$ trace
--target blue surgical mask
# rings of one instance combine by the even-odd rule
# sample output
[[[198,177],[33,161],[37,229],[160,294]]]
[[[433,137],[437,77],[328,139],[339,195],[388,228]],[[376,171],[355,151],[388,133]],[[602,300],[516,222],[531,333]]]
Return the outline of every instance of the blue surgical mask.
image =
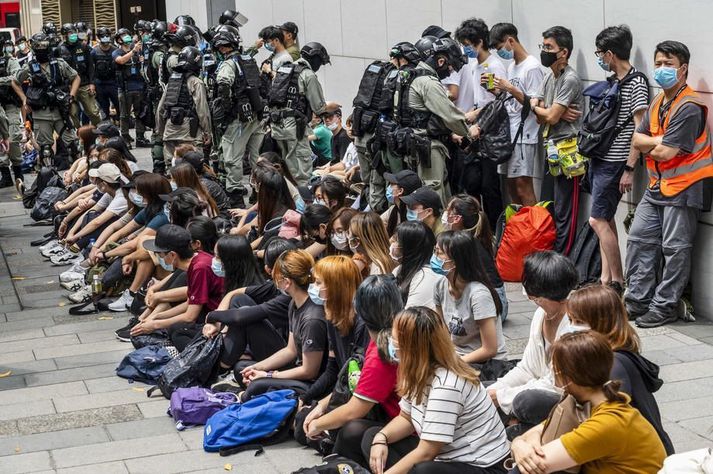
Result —
[[[514,57],[514,53],[512,50],[508,50],[503,47],[497,50],[497,52],[498,56],[505,60],[512,60]]]
[[[68,41],[71,43],[76,43],[78,40],[78,35],[75,33],[73,33],[68,35]]]
[[[320,288],[315,285],[317,284],[311,283],[308,288],[308,293],[310,298],[314,304],[321,306],[325,305],[325,299],[320,296]]]
[[[272,44],[268,43],[264,43],[264,45],[265,49],[272,53],[273,51],[274,53],[274,48]]]
[[[612,69],[610,69],[610,65],[606,63],[602,57],[597,57],[597,61],[598,65],[605,71],[608,72]]]
[[[164,214],[169,221],[170,221],[170,208],[168,203],[167,202],[164,206],[163,210]]]
[[[14,47],[12,46],[8,46],[4,48],[4,52],[9,55],[12,55],[14,52]]]
[[[410,209],[407,209],[406,219],[409,221],[418,221],[418,212],[409,208]]]
[[[656,82],[658,84],[664,89],[669,89],[673,87],[678,82],[677,73],[678,69],[676,68],[666,66],[662,66],[655,69],[653,74]]]
[[[399,360],[396,354],[397,350],[394,345],[393,340],[390,336],[388,339],[388,343],[387,347],[389,358],[394,362],[398,363],[400,361]]]
[[[477,57],[477,53],[473,47],[471,46],[464,46],[463,50],[467,57],[472,59],[476,59]]]
[[[326,206],[328,207],[326,202],[324,200],[320,199],[314,199],[313,204],[317,205],[321,205]]]
[[[160,266],[165,270],[169,272],[173,272],[175,270],[174,269],[173,265],[170,265],[165,262],[164,258],[159,255],[158,258]]]
[[[225,277],[225,272],[224,267],[222,262],[215,257],[213,257],[212,260],[211,264],[211,268],[214,274],[217,276],[222,278]]]
[[[171,181],[170,184],[172,191],[174,191],[178,188],[177,184],[173,181]]]
[[[430,266],[434,273],[445,276],[450,272],[444,269],[443,267],[446,262],[442,259],[433,254],[430,261]]]
[[[298,198],[295,203],[297,212],[298,212],[301,214],[303,214],[305,210],[305,203],[303,199],[302,198]]]
[[[336,249],[344,251],[349,248],[347,235],[343,232],[339,233],[334,232],[331,236],[331,240],[332,244]]]
[[[135,190],[131,190],[129,193],[129,199],[130,199],[132,203],[141,208],[145,207],[145,202],[142,196],[134,191]]]
[[[393,189],[391,186],[387,186],[385,195],[386,199],[389,204],[394,204],[394,198]]]

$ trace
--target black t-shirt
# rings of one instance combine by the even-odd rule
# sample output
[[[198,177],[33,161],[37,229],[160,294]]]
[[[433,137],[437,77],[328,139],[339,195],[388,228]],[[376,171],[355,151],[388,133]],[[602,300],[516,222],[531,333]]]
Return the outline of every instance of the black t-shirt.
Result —
[[[351,141],[348,136],[345,129],[343,127],[337,134],[333,135],[331,143],[332,151],[332,163],[336,163],[342,160]]]
[[[220,215],[224,217],[229,217],[230,201],[225,191],[217,181],[204,176],[199,179],[210,195],[216,203]]]
[[[263,303],[276,297],[281,295],[281,293],[270,279],[263,283],[258,285],[249,286],[245,288],[245,294],[255,301],[257,304]]]
[[[323,356],[319,374],[323,372],[327,364],[329,343],[328,338],[327,322],[325,318],[323,306],[317,305],[308,298],[302,306],[298,308],[295,306],[294,301],[290,303],[288,311],[289,329],[293,335],[298,355],[298,364],[302,363],[304,353],[311,352],[322,352]]]
[[[346,362],[348,358],[352,355],[354,348],[361,347],[365,351],[370,339],[369,333],[363,320],[357,315],[352,330],[345,336],[340,335],[335,326],[328,322],[327,329],[328,333],[329,345],[330,350],[334,352],[337,365],[340,369]]]

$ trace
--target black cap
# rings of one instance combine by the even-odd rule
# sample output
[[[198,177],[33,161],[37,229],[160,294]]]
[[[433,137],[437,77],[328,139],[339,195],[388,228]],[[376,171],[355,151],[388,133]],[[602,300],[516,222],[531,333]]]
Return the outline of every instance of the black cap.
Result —
[[[136,170],[132,175],[131,179],[121,185],[121,188],[130,189],[134,189],[136,186],[136,178],[137,178],[142,175],[149,174],[150,174],[150,172],[145,170]]]
[[[184,162],[189,164],[195,169],[196,173],[200,175],[203,173],[204,165],[204,158],[203,154],[199,151],[190,151],[186,153],[179,159],[181,163]]]
[[[424,209],[429,208],[433,210],[434,214],[439,215],[441,214],[443,207],[440,197],[433,189],[427,186],[424,186],[419,188],[407,196],[403,196],[399,199],[409,207],[418,204],[422,205]]]
[[[120,137],[120,131],[118,127],[109,121],[105,121],[99,123],[96,128],[92,130],[93,134],[97,136],[102,136],[110,138],[113,137]]]
[[[404,196],[409,195],[422,186],[421,178],[414,171],[408,170],[402,170],[395,174],[389,173],[384,173],[384,179],[388,182],[399,186],[404,189]]]
[[[156,234],[155,239],[151,240],[144,240],[143,245],[144,249],[157,253],[166,253],[172,251],[178,251],[186,248],[190,248],[191,240],[191,236],[188,230],[180,226],[172,224],[166,224],[159,228]]]
[[[298,26],[293,22],[288,21],[284,23],[278,27],[282,30],[286,31],[293,34],[295,36],[297,36],[298,32]]]
[[[180,187],[167,194],[159,194],[159,198],[166,202],[173,202],[177,200],[181,197],[186,195],[190,195],[194,196],[196,195],[195,191],[190,188],[186,187]]]
[[[439,39],[450,37],[451,33],[448,31],[437,25],[429,25],[423,32],[421,36],[434,36]]]

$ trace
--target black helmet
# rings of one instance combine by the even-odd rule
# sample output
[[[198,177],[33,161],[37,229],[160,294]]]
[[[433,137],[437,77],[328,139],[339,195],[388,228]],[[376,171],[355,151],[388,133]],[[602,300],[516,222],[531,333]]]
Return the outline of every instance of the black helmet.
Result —
[[[468,58],[463,53],[461,46],[453,39],[447,37],[445,38],[439,39],[433,43],[433,56],[443,56],[447,58],[449,64],[455,71],[459,71],[464,65],[468,63]]]
[[[406,60],[411,63],[418,63],[421,59],[421,54],[412,43],[408,42],[400,42],[393,46],[390,52],[390,57],[395,58],[402,58]]]
[[[42,32],[46,34],[47,35],[51,34],[55,34],[57,33],[57,29],[55,24],[54,23],[50,21],[45,23],[42,28]]]
[[[37,51],[48,50],[50,47],[50,40],[49,36],[45,33],[41,32],[42,33],[37,33],[32,36],[30,41],[31,47],[33,51]]]
[[[241,39],[237,31],[237,29],[228,25],[221,25],[215,33],[211,41],[210,41],[213,48],[217,48],[221,46],[230,47],[237,50],[241,47]]]
[[[151,30],[151,22],[141,19],[134,23],[133,29],[135,33],[146,32],[152,31]]]
[[[248,20],[245,16],[238,12],[234,10],[228,9],[223,12],[219,18],[219,23],[222,25],[230,25],[239,28],[245,26]]]
[[[317,42],[309,42],[303,46],[300,52],[302,58],[306,60],[309,63],[312,70],[316,72],[323,64],[331,63],[329,55],[323,45]]]
[[[175,69],[180,72],[187,72],[189,71],[196,72],[200,71],[202,63],[202,55],[198,48],[194,46],[186,46],[180,51]]]
[[[167,22],[159,20],[154,20],[152,27],[152,36],[155,40],[160,41],[165,41],[165,36],[168,31]]]
[[[66,23],[61,26],[61,31],[60,29],[61,34],[66,35],[77,32],[77,30],[74,24],[72,23]]]
[[[422,59],[425,60],[432,56],[433,52],[433,43],[439,39],[434,36],[424,36],[417,41],[414,45],[420,54]]]
[[[110,43],[112,34],[111,33],[111,29],[107,27],[101,27],[97,29],[96,34],[97,38],[99,39],[100,43]]]
[[[189,15],[180,15],[175,18],[174,22],[178,27],[188,25],[195,26],[195,20]]]
[[[197,42],[196,30],[195,30],[189,26],[181,26],[173,33],[169,33],[165,35],[169,43],[181,47],[192,46],[196,46]]]
[[[88,32],[89,28],[89,25],[82,21],[79,21],[74,24],[75,29],[76,27],[77,32]]]
[[[122,43],[120,44],[124,44],[123,37],[127,35],[132,36],[131,32],[126,28],[121,28],[116,32],[115,37],[116,41]]]

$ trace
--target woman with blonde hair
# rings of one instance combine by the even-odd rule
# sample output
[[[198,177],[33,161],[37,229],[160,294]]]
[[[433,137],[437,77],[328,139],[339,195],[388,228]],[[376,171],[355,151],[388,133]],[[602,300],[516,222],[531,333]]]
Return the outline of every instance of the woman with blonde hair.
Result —
[[[352,218],[349,225],[348,242],[349,247],[353,254],[352,258],[364,276],[391,273],[397,264],[389,255],[390,243],[383,222],[378,214],[371,212],[361,212]]]
[[[590,329],[604,336],[615,354],[610,379],[621,381],[621,391],[631,396],[630,404],[639,411],[656,430],[669,456],[674,453],[674,447],[662,424],[659,408],[653,395],[664,383],[659,377],[659,367],[640,354],[640,340],[634,329],[629,323],[626,308],[617,292],[611,287],[599,284],[587,286],[572,292],[567,304],[569,317],[573,324],[573,328]]]
[[[452,473],[463,474],[506,473],[503,463],[510,451],[503,424],[493,404],[479,380],[478,373],[457,355],[444,320],[433,310],[423,307],[411,307],[400,312],[394,320],[389,347],[390,356],[399,362],[397,391],[402,398],[400,403],[401,413],[383,428],[375,427],[367,430],[362,440],[362,449],[373,473]]]
[[[247,389],[241,396],[242,401],[246,401],[255,396],[276,389],[291,389],[302,395],[326,369],[328,348],[327,323],[325,318],[324,307],[313,302],[308,290],[313,280],[311,273],[314,263],[312,256],[304,250],[287,250],[277,260],[273,268],[273,280],[278,289],[292,298],[288,311],[289,333],[286,347],[264,360],[250,365],[242,369],[239,362],[237,368]]]

